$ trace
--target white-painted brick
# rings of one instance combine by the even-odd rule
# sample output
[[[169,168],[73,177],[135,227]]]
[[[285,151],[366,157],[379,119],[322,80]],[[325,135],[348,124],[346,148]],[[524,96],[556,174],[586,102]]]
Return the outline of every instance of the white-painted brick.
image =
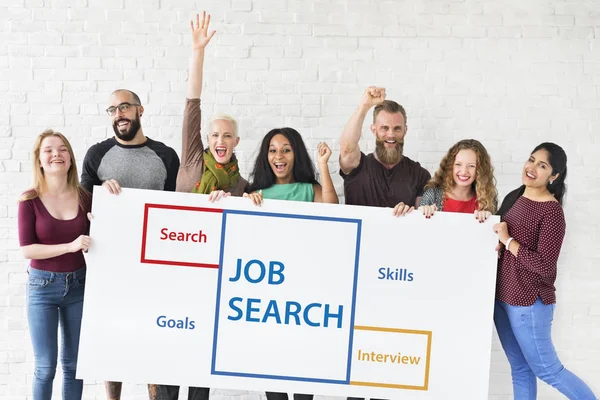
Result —
[[[46,23],[48,33],[49,32],[65,33],[66,32],[72,33],[75,32],[84,32],[84,22],[75,22],[71,21],[65,22],[50,21]]]
[[[87,0],[50,0],[50,5],[51,3],[52,8],[61,8],[79,7],[83,7],[87,6]]]
[[[386,37],[400,36],[401,37],[413,37],[417,36],[417,28],[413,26],[383,26],[383,36]]]
[[[272,70],[302,70],[305,64],[303,61],[283,59],[274,59],[269,61],[269,65]]]
[[[559,27],[559,37],[566,39],[595,39],[595,31],[593,27]]]
[[[523,37],[540,38],[550,38],[558,36],[558,27],[531,27],[525,26],[522,27]]]
[[[334,38],[325,39],[325,47],[335,49],[356,49],[359,43],[359,39],[352,37],[338,37]],[[370,47],[371,43],[375,42],[378,40],[386,40],[384,39],[373,39],[369,38],[369,39],[360,39],[362,45],[363,40],[365,40],[364,47]]]
[[[122,0],[88,0],[88,7],[92,9],[122,9],[124,6],[124,1]]]
[[[451,28],[452,36],[455,37],[478,38],[482,38],[486,36],[487,30],[486,28],[482,27],[455,26]]]
[[[323,36],[327,37],[332,36],[348,36],[348,30],[345,26],[340,26],[320,24],[321,25],[313,25],[313,34],[316,36]]]
[[[447,37],[451,36],[451,28],[447,26],[417,26],[417,36],[422,37]]]
[[[264,23],[287,24],[294,23],[294,14],[289,12],[281,11],[261,10],[263,11],[258,12],[259,22]]]
[[[285,49],[285,57],[289,59],[297,59],[302,57],[303,55],[303,53],[302,49],[294,48],[289,48],[289,47]]]
[[[250,57],[255,58],[282,58],[284,55],[284,47],[277,47],[257,46],[253,46],[250,50]]]
[[[133,46],[137,45],[140,46],[145,44],[145,40],[143,36],[131,34],[116,33],[110,32],[112,33],[99,34],[99,44],[103,46],[113,46],[118,45],[123,43],[127,43]],[[165,44],[172,37],[166,36],[153,35],[152,37],[153,43],[158,42]],[[173,39],[173,42],[177,42],[177,39]],[[150,35],[148,35],[149,41],[150,39]]]
[[[338,53],[337,58],[341,60],[362,60],[360,61],[369,60],[373,59],[373,50],[339,50]]]
[[[252,1],[248,0],[232,0],[232,9],[235,11],[251,11],[252,9]]]
[[[41,45],[25,45],[27,46],[19,45],[9,45],[9,55],[12,57],[38,57],[44,55],[45,48]]]
[[[28,43],[32,45],[58,45],[62,44],[63,35],[58,33],[33,33],[28,35]]]
[[[49,46],[45,47],[45,56],[68,57],[76,57],[80,55],[80,50],[78,47],[68,46]]]
[[[33,10],[33,21],[40,21],[44,22],[49,21],[57,21],[66,22],[68,19],[68,10],[64,8],[62,9],[47,9],[37,9]]]
[[[295,21],[293,22],[304,24],[319,24],[321,25],[329,23],[329,15],[325,14],[303,12],[299,12],[295,14]]]
[[[98,57],[82,57],[78,58],[67,58],[67,68],[72,69],[97,69],[101,67],[101,59]]]
[[[239,59],[234,61],[235,69],[252,70],[263,70],[268,69],[269,61],[264,59]]]
[[[81,56],[88,57],[86,56],[97,57],[111,57],[115,56],[116,52],[115,48],[110,47],[94,46],[84,46],[81,50]],[[97,44],[97,39],[93,42]]]
[[[540,140],[556,140],[569,154],[569,190],[565,211],[569,228],[559,263],[558,299],[553,338],[563,362],[600,392],[595,377],[600,375],[598,342],[600,306],[598,265],[600,254],[596,239],[600,221],[595,215],[600,194],[597,133],[600,129],[600,44],[600,2],[585,0],[533,2],[454,1],[332,0],[323,1],[277,0],[208,0],[200,5],[213,15],[212,26],[218,32],[205,53],[203,112],[225,111],[239,117],[243,140],[237,150],[243,175],[248,175],[261,137],[275,125],[290,125],[304,134],[311,155],[319,141],[326,140],[338,155],[338,135],[368,84],[386,85],[389,97],[406,105],[411,133],[407,138],[406,153],[433,171],[450,145],[466,136],[479,138],[492,154],[501,195],[518,185],[523,160]],[[18,247],[15,198],[30,183],[30,150],[35,136],[50,125],[71,137],[79,166],[88,146],[113,134],[105,112],[107,95],[118,87],[127,87],[139,93],[146,107],[144,126],[146,133],[178,147],[190,49],[189,22],[195,11],[187,0],[5,0],[0,9],[0,259],[0,399],[24,399],[31,396],[33,356],[26,330],[23,257]],[[512,399],[509,367],[496,336],[493,347],[489,400]],[[214,390],[211,398],[222,400],[264,400],[264,393]],[[105,399],[102,382],[85,382],[84,399]],[[147,399],[145,385],[124,385],[124,398]],[[554,399],[560,396],[553,388],[539,384],[539,399]],[[361,148],[368,152],[374,148],[366,122]],[[338,162],[330,164],[336,189],[342,195],[342,180],[337,174]],[[57,373],[55,392],[60,393],[60,377]]]
[[[21,32],[43,32],[43,24],[36,23],[31,21],[27,18],[28,19],[23,21],[17,20],[11,20],[9,24],[10,28],[10,32],[16,33]]]
[[[243,24],[243,31],[244,35],[267,35],[276,34],[278,29],[278,25],[273,24],[248,23]]]
[[[311,25],[307,24],[282,24],[284,25],[279,25],[277,29],[277,33],[282,35],[299,36],[307,36],[311,35]]]
[[[30,69],[33,64],[33,57],[25,56],[27,57],[9,57],[11,58],[5,57],[4,60],[5,60],[7,64],[5,67],[9,67],[13,69]]]
[[[521,27],[508,27],[504,26],[498,27],[495,26],[487,28],[487,36],[494,38],[517,38],[522,37],[523,33]]]

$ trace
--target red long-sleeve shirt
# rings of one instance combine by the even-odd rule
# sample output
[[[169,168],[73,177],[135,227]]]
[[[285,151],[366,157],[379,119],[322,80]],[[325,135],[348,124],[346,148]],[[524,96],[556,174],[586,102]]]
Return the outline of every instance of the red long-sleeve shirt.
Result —
[[[498,269],[496,291],[496,298],[511,305],[518,306],[531,306],[540,296],[544,304],[554,304],[556,300],[554,283],[557,275],[557,260],[559,256],[566,228],[564,215],[561,205],[554,201],[537,202],[521,196],[504,216],[502,220],[507,223],[509,233],[520,245],[516,258],[510,251],[503,249],[498,264]]]

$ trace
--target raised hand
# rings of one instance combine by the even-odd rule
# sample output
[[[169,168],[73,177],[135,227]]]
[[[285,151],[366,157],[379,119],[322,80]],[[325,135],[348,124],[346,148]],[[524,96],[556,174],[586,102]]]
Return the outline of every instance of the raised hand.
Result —
[[[317,159],[318,165],[325,164],[327,164],[332,152],[330,148],[327,143],[323,142],[322,142],[318,144]]]
[[[382,104],[386,97],[386,89],[373,86],[369,86],[365,91],[361,100],[361,103],[366,106],[371,107]]]
[[[203,11],[201,20],[199,14],[196,15],[196,21],[190,21],[192,37],[192,45],[194,50],[201,50],[205,48],[212,38],[216,32],[216,30],[211,31],[208,35],[208,29],[210,21],[210,14],[207,15],[205,11]]]

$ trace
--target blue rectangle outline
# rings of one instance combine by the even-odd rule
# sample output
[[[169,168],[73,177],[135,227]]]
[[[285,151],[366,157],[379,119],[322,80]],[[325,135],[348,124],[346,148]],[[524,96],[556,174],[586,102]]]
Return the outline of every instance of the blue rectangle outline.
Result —
[[[258,378],[278,380],[301,381],[305,382],[320,383],[345,384],[349,384],[349,382],[345,380],[336,380],[326,379],[312,378],[308,378],[289,376],[274,375],[258,374],[245,373],[237,372],[232,372],[216,371],[213,375],[243,377]]]
[[[333,217],[301,215],[297,214],[260,212],[223,209],[223,214],[218,274],[217,291],[215,310],[215,322],[213,338],[213,347],[211,367],[211,375],[234,376],[256,378],[264,378],[268,379],[340,384],[350,384],[353,345],[354,325],[357,286],[358,280],[358,272],[361,238],[362,224],[362,220],[358,219]],[[346,374],[346,380],[334,380],[285,376],[255,374],[235,372],[217,371],[215,368],[217,352],[218,323],[219,319],[219,306],[220,302],[223,265],[223,258],[226,227],[226,216],[228,214],[275,217],[325,221],[334,222],[353,223],[357,224],[357,238],[356,243],[354,279],[352,293],[352,300],[349,335],[348,356]]]
[[[254,211],[234,210],[223,209],[223,213],[232,214],[247,215],[256,216],[254,215],[270,217],[290,218],[310,220],[322,220],[326,221],[339,222],[355,223],[359,224],[363,221],[359,219],[348,218],[334,217],[322,216],[302,215],[298,214],[278,213],[274,213]]]
[[[215,368],[217,349],[218,326],[219,314],[219,308],[221,292],[220,287],[221,289],[223,259],[225,236],[226,221],[227,213],[223,209],[222,218],[222,226],[219,262],[218,275],[217,290],[215,318],[215,322],[213,338],[213,347],[211,367],[211,374],[216,374]]]
[[[351,378],[351,372],[353,348],[354,323],[356,300],[356,296],[358,280],[358,271],[360,251],[362,231],[362,220],[358,220],[357,227],[357,239],[356,243],[355,264],[355,270],[353,287],[352,310],[350,325],[350,335],[348,356],[347,367],[347,375],[346,380],[349,385]]]

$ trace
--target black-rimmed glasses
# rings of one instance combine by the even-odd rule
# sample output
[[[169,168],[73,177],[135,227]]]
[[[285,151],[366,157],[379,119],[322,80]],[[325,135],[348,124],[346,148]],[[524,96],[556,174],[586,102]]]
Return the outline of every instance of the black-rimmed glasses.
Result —
[[[124,102],[116,106],[112,106],[106,109],[107,115],[111,116],[115,115],[118,108],[122,113],[128,112],[127,111],[133,106],[140,106],[140,104],[132,104],[125,102]]]

